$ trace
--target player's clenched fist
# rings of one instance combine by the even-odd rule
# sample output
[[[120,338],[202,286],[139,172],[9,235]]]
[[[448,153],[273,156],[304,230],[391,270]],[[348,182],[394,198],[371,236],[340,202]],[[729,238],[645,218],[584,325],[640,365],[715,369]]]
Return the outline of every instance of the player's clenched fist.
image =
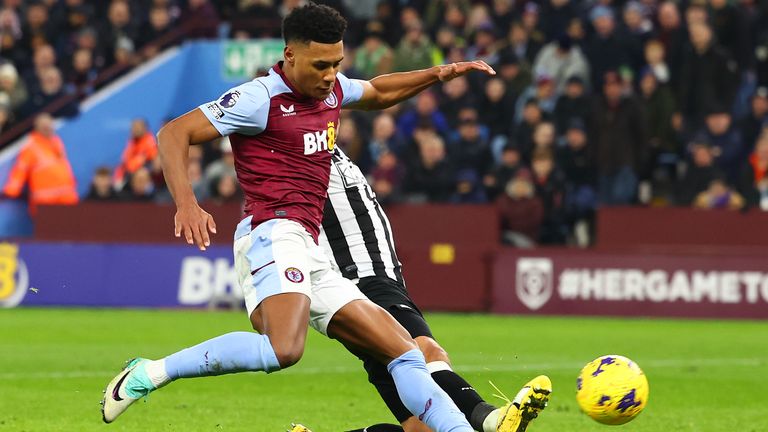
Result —
[[[206,250],[206,247],[210,245],[209,231],[214,234],[216,233],[216,225],[212,216],[196,204],[178,208],[174,218],[175,228],[175,236],[180,237],[183,235],[189,245],[196,244],[200,250]]]

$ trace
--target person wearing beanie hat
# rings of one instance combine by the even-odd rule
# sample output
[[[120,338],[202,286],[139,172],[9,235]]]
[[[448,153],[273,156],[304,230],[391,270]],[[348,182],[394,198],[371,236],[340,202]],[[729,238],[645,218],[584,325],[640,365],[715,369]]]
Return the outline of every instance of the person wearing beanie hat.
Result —
[[[596,166],[587,134],[586,125],[583,119],[577,117],[569,120],[567,129],[565,133],[565,144],[557,148],[556,155],[556,163],[562,171],[565,179],[566,191],[564,208],[565,216],[565,223],[570,227],[579,245],[587,245],[589,241],[589,228],[593,223],[598,200]]]
[[[497,67],[498,75],[505,83],[511,93],[517,95],[521,94],[524,89],[529,86],[532,80],[532,75],[531,68],[527,61],[521,58],[511,49],[508,47],[498,51]]]
[[[677,195],[679,204],[686,205],[692,205],[699,208],[714,208],[719,206],[711,206],[718,198],[722,198],[723,193],[727,194],[728,184],[727,176],[716,160],[722,156],[722,149],[712,139],[710,135],[704,132],[696,132],[689,140],[688,146],[690,158],[685,170],[683,177],[678,183]],[[714,202],[709,202],[711,198]]]
[[[725,110],[714,110],[705,116],[705,127],[702,129],[717,153],[716,154],[715,164],[723,171],[727,178],[728,182],[732,184],[736,182],[741,165],[743,161],[744,154],[751,149],[751,145],[744,143],[736,127],[734,127],[732,115]]]
[[[627,38],[617,28],[614,10],[607,6],[601,4],[591,10],[589,16],[594,31],[584,45],[584,52],[590,65],[591,83],[593,89],[598,90],[602,87],[604,77],[606,72],[618,69],[623,66],[633,64],[632,57],[633,49]]]
[[[589,114],[590,105],[586,90],[585,80],[578,76],[572,76],[567,79],[564,90],[557,100],[554,113],[554,118],[558,133],[560,135],[564,134],[569,123],[572,118],[577,118],[586,119]]]

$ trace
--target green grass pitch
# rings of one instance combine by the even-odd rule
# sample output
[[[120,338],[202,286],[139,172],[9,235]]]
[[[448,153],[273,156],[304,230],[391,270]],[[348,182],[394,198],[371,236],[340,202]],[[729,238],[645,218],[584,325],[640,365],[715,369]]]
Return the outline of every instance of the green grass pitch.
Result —
[[[305,356],[295,368],[269,375],[257,373],[195,379],[175,383],[149,396],[148,402],[138,402],[112,425],[102,425],[98,405],[103,387],[129,357],[139,355],[155,358],[226,332],[249,329],[243,312],[24,309],[0,310],[0,431],[237,431],[284,432],[292,421],[304,423],[316,432],[338,432],[379,422],[394,422],[355,359],[336,343],[311,332]],[[432,314],[428,317],[436,336],[451,355],[455,369],[467,378],[484,397],[493,402],[490,379],[511,396],[529,378],[542,372],[551,376],[555,390],[549,408],[528,429],[533,432],[598,431],[620,430],[624,432],[659,431],[768,431],[768,396],[768,324],[763,322],[521,317]],[[575,379],[582,365],[602,354],[623,354],[637,361],[647,374],[651,388],[649,405],[635,421],[617,428],[598,424],[579,412],[575,399]]]

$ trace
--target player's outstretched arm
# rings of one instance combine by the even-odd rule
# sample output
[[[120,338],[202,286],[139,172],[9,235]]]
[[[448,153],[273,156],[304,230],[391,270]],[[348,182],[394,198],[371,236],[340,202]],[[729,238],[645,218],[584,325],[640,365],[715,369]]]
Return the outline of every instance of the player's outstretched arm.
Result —
[[[469,61],[437,66],[428,69],[387,74],[376,77],[368,81],[362,81],[363,87],[363,93],[360,100],[345,106],[345,108],[369,110],[384,109],[410,98],[437,82],[445,82],[474,71],[478,71],[493,75],[497,74],[485,61]]]
[[[188,244],[195,244],[201,250],[205,250],[210,244],[209,231],[216,234],[216,227],[212,216],[199,206],[193,191],[187,173],[189,144],[198,144],[216,139],[221,136],[216,129],[198,108],[175,119],[163,127],[158,133],[158,143],[159,153],[165,179],[177,207],[177,211],[174,219],[176,237],[184,236]]]

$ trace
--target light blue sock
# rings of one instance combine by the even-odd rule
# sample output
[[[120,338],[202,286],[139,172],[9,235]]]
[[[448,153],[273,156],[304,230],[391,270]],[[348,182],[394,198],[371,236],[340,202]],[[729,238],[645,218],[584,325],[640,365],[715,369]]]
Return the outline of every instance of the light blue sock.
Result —
[[[206,341],[168,356],[164,359],[166,372],[170,379],[209,376],[248,371],[263,371],[270,372],[279,370],[280,366],[270,342],[268,336],[250,332],[232,332]]]
[[[424,357],[419,350],[412,350],[405,353],[390,363],[387,368],[395,383],[401,400],[408,409],[435,432],[473,432],[473,428],[469,424],[464,415],[444,391],[436,384],[427,370]]]

